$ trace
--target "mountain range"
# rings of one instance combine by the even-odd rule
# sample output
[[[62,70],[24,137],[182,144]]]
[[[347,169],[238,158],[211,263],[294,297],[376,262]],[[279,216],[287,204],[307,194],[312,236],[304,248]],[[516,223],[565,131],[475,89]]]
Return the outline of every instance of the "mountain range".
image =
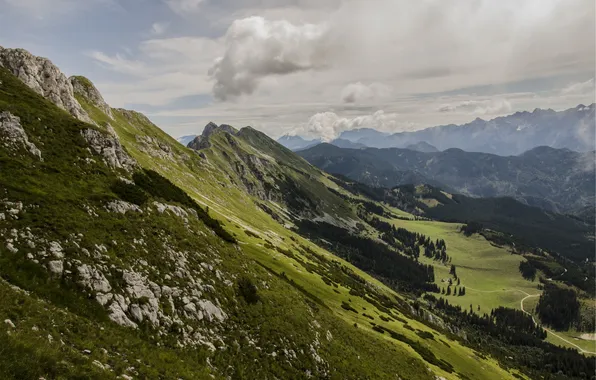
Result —
[[[453,124],[433,127],[413,132],[403,132],[390,134],[369,128],[359,129],[342,132],[338,139],[369,147],[382,148],[403,148],[424,142],[442,150],[457,148],[465,151],[490,153],[503,156],[516,155],[540,146],[547,146],[560,149],[564,148],[580,152],[592,151],[596,149],[595,144],[595,112],[596,104],[586,106],[581,104],[573,108],[558,112],[551,109],[536,109],[532,112],[517,112],[511,115],[488,120],[478,118],[467,124],[457,125]],[[315,142],[300,141],[298,136],[294,136],[295,143],[288,147],[293,150],[304,149]]]
[[[595,197],[594,152],[579,153],[566,149],[558,149],[547,147],[537,147],[518,156],[505,157],[486,153],[473,153],[453,148],[440,152],[425,153],[407,149],[389,148],[343,149],[330,144],[321,144],[297,153],[314,165],[331,173],[336,173],[373,186],[388,187],[411,183],[417,184],[425,183],[441,187],[448,191],[476,197],[496,197],[509,196],[519,200],[526,204],[557,212],[573,213],[594,205]]]
[[[591,293],[575,284],[593,280],[591,264],[576,259],[590,256],[585,222],[507,200],[506,205],[490,199],[483,205],[433,187],[378,189],[324,172],[254,128],[210,123],[184,147],[139,112],[110,107],[92,82],[82,76],[66,77],[52,62],[21,49],[0,49],[0,322],[0,379],[77,378],[106,379],[264,379],[268,378],[415,379],[456,379],[583,378],[596,370],[593,360],[574,349],[553,344],[541,326],[523,312],[523,295],[491,293],[511,285],[522,293],[539,295],[543,286],[519,274],[522,264],[534,269],[542,282],[566,265],[557,282],[581,291],[582,303]],[[486,228],[464,221],[470,208]],[[544,248],[539,235],[551,234]],[[575,245],[573,254],[566,251],[571,240]],[[370,148],[345,150],[367,153]],[[572,322],[580,327],[579,313]]]

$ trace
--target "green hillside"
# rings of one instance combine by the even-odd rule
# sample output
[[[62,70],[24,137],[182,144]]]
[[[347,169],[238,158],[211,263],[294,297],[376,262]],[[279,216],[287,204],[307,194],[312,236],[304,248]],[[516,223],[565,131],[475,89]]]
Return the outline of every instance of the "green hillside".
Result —
[[[589,361],[571,350],[563,350],[521,333],[532,345],[509,339],[522,331],[490,321],[487,337],[476,327],[459,323],[451,314],[418,296],[439,282],[444,269],[422,256],[418,262],[406,242],[388,244],[376,218],[397,225],[408,214],[361,195],[355,196],[333,179],[258,131],[248,127],[232,133],[216,129],[208,138],[209,146],[196,151],[181,146],[140,113],[112,108],[109,115],[85,92],[76,92],[77,99],[96,125],[78,121],[28,88],[4,69],[0,69],[0,138],[0,208],[0,320],[5,321],[0,333],[0,375],[4,378],[235,378],[317,378],[486,379],[529,378],[560,372],[568,378],[579,378],[593,370]],[[481,249],[484,259],[502,260],[506,250],[491,250],[481,238],[467,238],[447,224],[412,224],[407,229],[445,237],[452,260],[473,261],[474,250]],[[482,280],[473,268],[460,274],[474,283]],[[534,286],[531,282],[510,277],[508,286]],[[485,307],[508,305],[501,297]],[[503,260],[507,274],[516,262]],[[421,272],[430,277],[411,279]],[[494,278],[484,288],[497,285]]]

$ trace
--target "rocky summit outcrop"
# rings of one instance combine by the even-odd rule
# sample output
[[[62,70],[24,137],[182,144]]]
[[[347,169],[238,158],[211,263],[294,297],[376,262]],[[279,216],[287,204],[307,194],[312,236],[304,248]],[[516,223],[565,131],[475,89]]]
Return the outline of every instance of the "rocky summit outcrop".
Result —
[[[105,101],[100,93],[90,80],[82,76],[73,76],[69,78],[69,80],[74,90],[74,94],[78,95],[82,97],[91,104],[99,109],[103,112],[108,116],[113,119],[111,108]]]
[[[23,49],[7,49],[0,46],[0,65],[8,70],[36,92],[71,114],[78,119],[90,123],[94,123],[83,109],[74,96],[73,86],[66,76],[49,60],[45,58],[35,56]]]
[[[204,128],[203,132],[200,136],[196,136],[193,140],[188,143],[187,147],[196,150],[207,148],[210,146],[208,139],[211,135],[217,131],[222,131],[234,135],[238,132],[236,129],[231,126],[226,124],[222,124],[219,126],[213,122],[209,122]]]

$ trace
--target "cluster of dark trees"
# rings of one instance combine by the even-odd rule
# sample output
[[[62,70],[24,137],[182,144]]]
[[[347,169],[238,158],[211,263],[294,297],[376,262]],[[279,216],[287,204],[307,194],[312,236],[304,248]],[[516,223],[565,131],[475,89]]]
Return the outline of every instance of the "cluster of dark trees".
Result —
[[[522,275],[522,277],[528,280],[533,281],[535,280],[537,271],[536,269],[530,262],[526,261],[521,261],[519,265],[519,270]]]
[[[390,245],[399,247],[406,255],[411,256],[417,259],[420,253],[420,247],[424,247],[424,255],[435,260],[440,261],[445,263],[450,261],[450,257],[446,254],[446,244],[443,239],[439,239],[432,241],[429,237],[419,233],[412,232],[400,227],[396,228],[395,226],[376,217],[371,217],[367,222],[381,233],[381,239]]]
[[[503,307],[499,307],[496,309],[491,310],[490,316],[493,320],[495,324],[508,328],[514,331],[521,331],[533,335],[542,340],[546,338],[547,334],[545,330],[539,326],[535,324],[531,316],[519,310]]]
[[[441,294],[447,295],[447,296],[451,295],[456,296],[463,296],[466,294],[465,287],[459,287],[455,286],[452,291],[451,286],[451,284],[449,284],[446,289],[441,289]]]
[[[418,294],[425,292],[438,292],[439,288],[434,282],[435,278],[433,265],[424,265],[409,257],[397,254],[386,245],[371,239],[351,234],[349,230],[324,222],[315,222],[303,220],[297,223],[298,233],[315,241],[322,246],[326,246],[331,251],[340,257],[348,261],[357,267],[375,276],[392,288],[404,291],[411,291]]]
[[[483,224],[476,222],[469,222],[461,227],[460,230],[465,236],[470,236],[474,234],[474,233],[478,233],[482,232],[483,228]]]
[[[579,353],[575,350],[556,346],[544,341],[546,334],[540,327],[534,326],[531,317],[520,311],[501,307],[481,316],[471,311],[465,311],[459,306],[450,305],[446,300],[427,294],[423,297],[435,311],[441,315],[448,324],[466,332],[466,340],[461,342],[480,352],[491,354],[500,361],[502,365],[518,368],[531,378],[558,379],[567,379],[571,378],[586,379],[592,378],[596,372],[596,361]]]
[[[550,283],[546,283],[544,290],[539,299],[536,309],[541,321],[545,324],[559,330],[567,330],[573,325],[578,322],[580,314],[580,304],[574,291],[570,289],[564,289]]]
[[[451,258],[447,255],[446,250],[446,242],[442,239],[438,239],[434,242],[430,241],[430,238],[426,237],[426,241],[424,243],[425,248],[424,251],[424,256],[435,260],[444,263],[450,262]]]

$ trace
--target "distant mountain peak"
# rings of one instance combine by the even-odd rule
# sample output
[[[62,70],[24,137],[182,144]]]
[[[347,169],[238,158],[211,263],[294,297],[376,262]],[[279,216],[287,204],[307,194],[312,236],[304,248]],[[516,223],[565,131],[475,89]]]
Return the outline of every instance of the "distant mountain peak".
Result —
[[[294,135],[286,134],[277,139],[277,142],[287,148],[293,151],[309,148],[322,142],[320,139],[316,139],[308,140],[298,135]]]
[[[412,144],[407,146],[406,149],[412,150],[425,153],[430,153],[439,152],[439,150],[434,146],[430,144],[425,141],[419,141],[418,143]]]

